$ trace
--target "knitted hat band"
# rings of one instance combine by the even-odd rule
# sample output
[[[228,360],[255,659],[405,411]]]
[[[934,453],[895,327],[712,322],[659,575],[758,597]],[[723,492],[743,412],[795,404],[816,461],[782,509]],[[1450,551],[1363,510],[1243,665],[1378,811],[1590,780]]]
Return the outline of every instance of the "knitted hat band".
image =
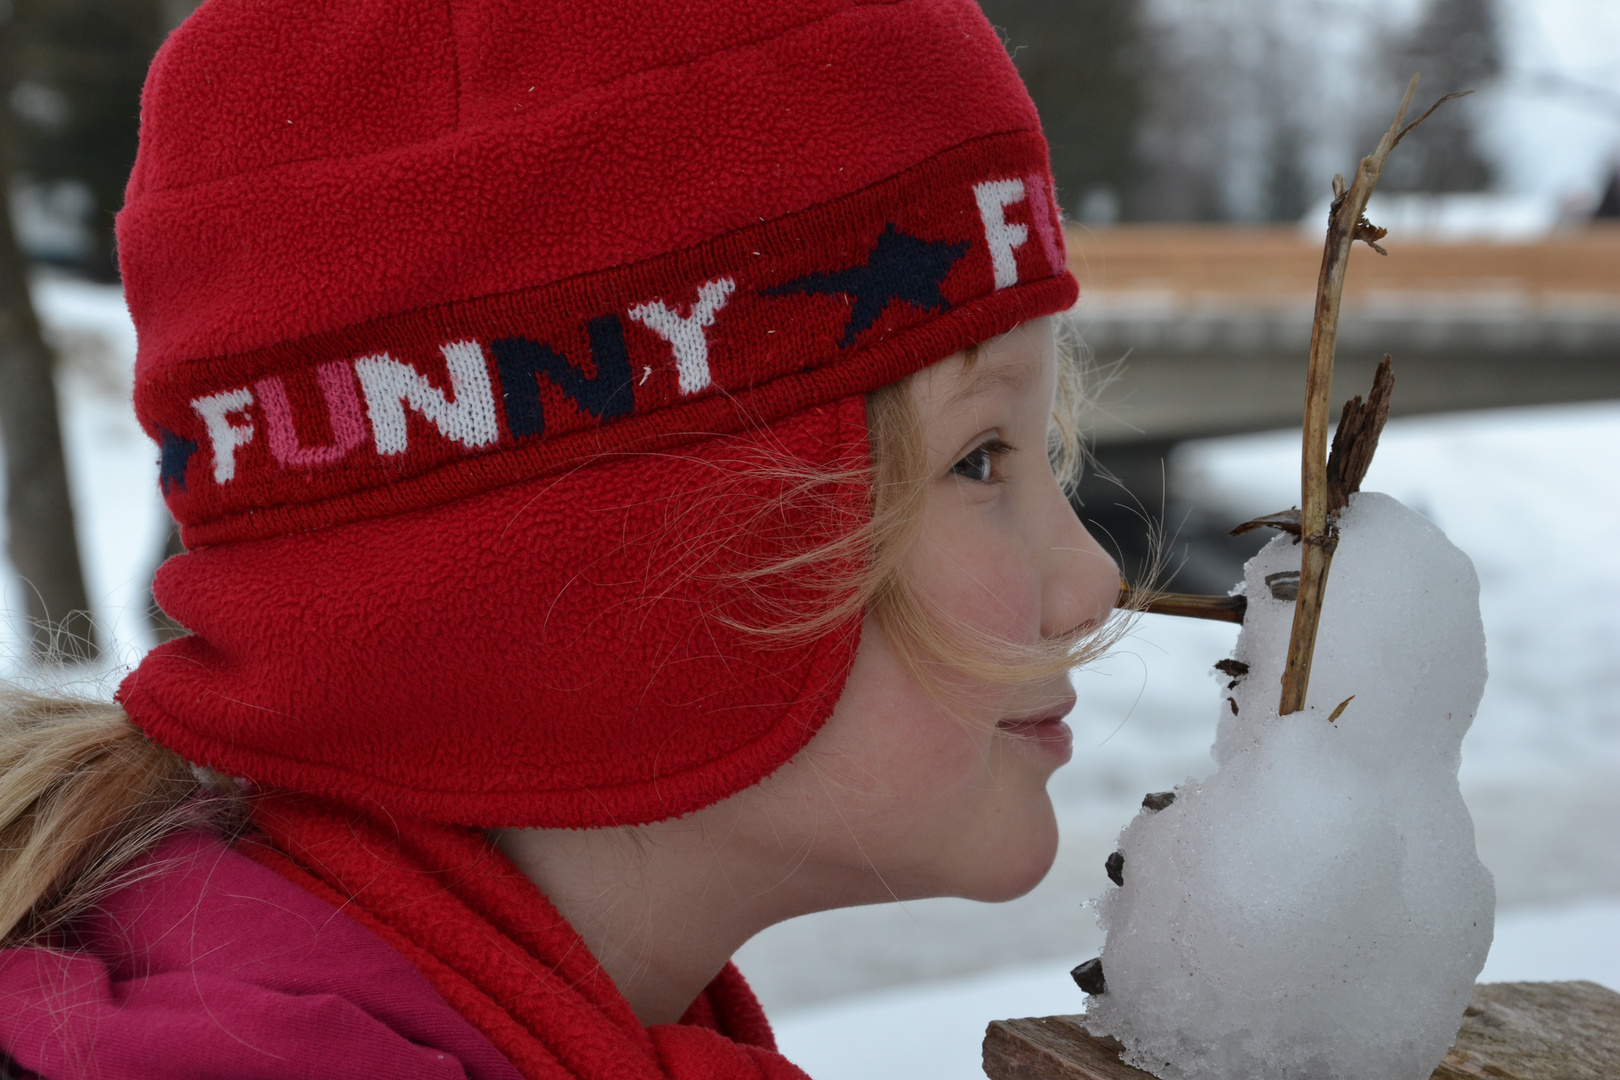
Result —
[[[263,538],[419,509],[580,463],[605,452],[654,449],[770,422],[822,401],[874,389],[1033,316],[1069,306],[1075,295],[1039,134],[1019,132],[977,139],[849,196],[653,259],[540,287],[421,309],[236,355],[166,366],[139,383],[136,402],[143,424],[161,445],[163,491],[189,546]]]

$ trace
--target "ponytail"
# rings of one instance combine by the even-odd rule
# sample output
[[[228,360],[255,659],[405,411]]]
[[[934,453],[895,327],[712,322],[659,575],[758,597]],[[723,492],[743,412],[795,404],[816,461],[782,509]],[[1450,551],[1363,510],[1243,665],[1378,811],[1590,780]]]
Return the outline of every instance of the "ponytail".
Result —
[[[183,758],[149,740],[116,704],[42,696],[0,684],[0,946],[36,941],[68,922],[107,892],[125,882],[119,872],[172,832],[203,825],[234,832],[246,822],[245,798],[232,783],[195,770]]]

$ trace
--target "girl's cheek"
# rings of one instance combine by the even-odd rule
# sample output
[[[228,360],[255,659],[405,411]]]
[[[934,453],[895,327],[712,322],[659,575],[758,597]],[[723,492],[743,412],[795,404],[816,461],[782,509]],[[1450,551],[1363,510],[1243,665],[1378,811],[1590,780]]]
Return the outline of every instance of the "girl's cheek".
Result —
[[[988,630],[987,619],[1010,630],[1033,614],[1037,621],[1039,588],[1035,568],[1030,561],[1027,532],[1032,525],[1015,515],[999,515],[985,512],[984,508],[953,500],[948,494],[932,499],[923,522],[923,535],[929,539],[914,550],[913,578],[933,603],[954,616],[970,618],[972,625]]]
[[[984,545],[950,565],[938,568],[942,587],[932,599],[954,620],[1000,639],[1029,644],[1038,640],[1040,632],[1039,585],[1031,569],[1002,546]]]

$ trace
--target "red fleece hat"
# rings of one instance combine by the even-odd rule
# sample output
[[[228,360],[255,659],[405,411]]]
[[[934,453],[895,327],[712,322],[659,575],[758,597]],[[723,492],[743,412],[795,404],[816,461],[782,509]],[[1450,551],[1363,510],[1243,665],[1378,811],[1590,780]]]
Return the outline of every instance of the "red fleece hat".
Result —
[[[512,0],[209,0],[159,51],[144,91],[141,148],[117,228],[127,296],[139,333],[136,412],[161,449],[161,486],[190,552],[164,565],[157,600],[193,634],[156,648],[119,689],[129,715],[158,742],[226,773],[448,824],[572,826],[638,823],[690,812],[758,781],[804,746],[832,709],[853,660],[858,619],[810,642],[773,643],[747,627],[769,606],[816,604],[814,588],[776,582],[763,597],[738,588],[735,574],[862,518],[864,485],[840,483],[811,509],[778,506],[794,471],[760,467],[783,458],[856,472],[867,463],[862,394],[1075,299],[1037,116],[998,39],[972,0],[789,0],[525,4]]]

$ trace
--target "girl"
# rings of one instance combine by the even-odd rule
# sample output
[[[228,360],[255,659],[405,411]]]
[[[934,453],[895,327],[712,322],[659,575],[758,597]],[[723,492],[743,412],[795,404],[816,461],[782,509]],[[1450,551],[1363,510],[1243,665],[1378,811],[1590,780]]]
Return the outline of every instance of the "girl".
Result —
[[[1032,888],[1053,860],[1057,836],[1044,782],[1069,756],[1067,670],[1095,651],[1119,585],[1116,569],[1075,519],[1055,474],[1073,471],[1071,372],[1058,360],[1050,317],[1074,302],[1039,124],[1003,48],[971,0],[806,0],[521,4],[511,0],[209,0],[156,57],[143,100],[142,145],[118,228],[127,295],[140,335],[135,408],[161,450],[161,486],[189,550],[160,571],[157,598],[192,633],[151,651],[107,707],[12,696],[1,746],[0,1043],[15,1075],[49,1077],[797,1077],[728,956],[764,926],[818,909],[934,895],[1006,900]]]

